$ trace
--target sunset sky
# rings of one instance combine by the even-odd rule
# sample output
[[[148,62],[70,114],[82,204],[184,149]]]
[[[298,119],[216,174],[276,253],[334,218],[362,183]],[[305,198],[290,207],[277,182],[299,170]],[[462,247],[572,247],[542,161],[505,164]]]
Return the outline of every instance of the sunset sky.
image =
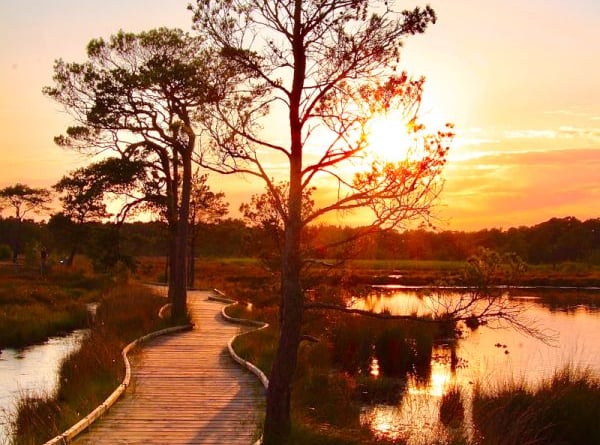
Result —
[[[445,0],[431,0],[440,20],[423,35],[407,38],[402,56],[403,68],[416,75],[424,75],[427,79],[423,116],[426,122],[454,122],[457,134],[445,175],[446,185],[440,204],[440,229],[464,230],[536,224],[554,216],[600,217],[600,2],[596,0]],[[107,37],[120,29],[136,32],[160,26],[191,28],[191,14],[186,10],[187,0],[78,0],[0,0],[0,187],[20,182],[33,186],[50,186],[68,171],[86,163],[85,159],[56,147],[52,139],[66,128],[70,121],[59,107],[41,94],[42,87],[51,84],[53,60],[60,58],[70,61],[84,61],[86,43],[94,37]],[[212,188],[225,191],[234,211],[257,187],[242,180],[213,176]],[[408,8],[422,3],[408,2],[399,3]]]

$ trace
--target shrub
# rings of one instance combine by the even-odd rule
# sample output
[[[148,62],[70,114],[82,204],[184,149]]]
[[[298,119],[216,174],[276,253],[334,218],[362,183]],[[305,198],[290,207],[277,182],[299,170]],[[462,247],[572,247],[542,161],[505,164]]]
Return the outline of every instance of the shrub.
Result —
[[[12,256],[12,251],[10,247],[8,245],[4,244],[0,244],[0,260],[9,260]]]

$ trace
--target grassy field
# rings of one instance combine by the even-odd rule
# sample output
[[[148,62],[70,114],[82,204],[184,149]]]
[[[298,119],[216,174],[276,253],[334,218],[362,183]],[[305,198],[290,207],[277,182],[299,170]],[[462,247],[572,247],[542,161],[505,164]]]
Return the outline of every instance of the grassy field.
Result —
[[[318,260],[320,261],[306,268],[305,273],[308,282],[332,282],[343,280],[348,283],[363,284],[376,284],[433,285],[438,283],[461,284],[466,263],[462,261],[383,260],[349,260],[339,264],[334,260]],[[554,265],[528,265],[525,271],[515,283],[503,283],[508,285],[589,286],[600,286],[600,266],[581,263],[568,262]],[[204,258],[197,261],[196,287],[203,288],[219,287],[235,280],[234,274],[240,276],[240,281],[247,280],[251,277],[261,277],[272,275],[265,270],[260,260],[255,258]],[[141,279],[149,281],[164,281],[164,258],[156,257],[139,258],[140,265],[138,275]],[[328,267],[323,264],[336,264],[336,267]]]
[[[78,353],[66,360],[60,377],[63,384],[56,397],[23,399],[20,403],[20,415],[15,424],[19,434],[17,444],[40,443],[65,429],[105,397],[120,381],[122,370],[119,351],[131,339],[161,325],[154,315],[163,300],[138,287],[119,287],[123,292],[107,291],[106,284],[111,284],[111,277],[98,278],[88,274],[84,268],[73,271],[55,271],[42,278],[37,271],[18,269],[7,263],[0,266],[0,340],[7,342],[11,335],[18,339],[11,342],[26,344],[89,322],[86,314],[76,322],[54,322],[67,314],[86,313],[86,303],[102,301],[90,336]],[[358,327],[354,320],[309,312],[305,316],[304,333],[319,336],[320,342],[303,342],[299,352],[299,362],[292,402],[294,429],[290,444],[322,444],[326,445],[387,444],[386,440],[375,438],[359,420],[360,407],[366,402],[389,400],[391,391],[401,398],[403,387],[401,380],[381,380],[375,383],[367,378],[353,375],[349,369],[365,358],[359,352],[364,340],[357,331],[375,332],[375,329]],[[262,267],[260,260],[249,258],[205,259],[197,261],[197,288],[217,288],[242,303],[229,309],[231,316],[259,319],[272,323],[269,329],[239,337],[234,346],[242,356],[254,362],[268,374],[277,342],[278,333],[279,275]],[[306,285],[322,297],[329,291],[381,282],[409,284],[431,284],[441,280],[451,281],[460,278],[464,262],[351,261],[333,270],[323,266],[313,266],[306,271]],[[600,283],[600,268],[569,265],[529,267],[524,281],[546,280],[543,284],[564,283]],[[141,281],[157,282],[164,276],[164,258],[142,258],[137,273]],[[498,411],[498,416],[510,415],[493,406],[495,398],[482,391],[478,401],[481,413]],[[588,386],[577,383],[571,386],[593,394],[591,404],[598,402],[598,383],[588,379]],[[557,398],[556,412],[579,398],[575,390],[568,400]],[[548,399],[560,385],[549,384],[540,394]],[[448,420],[458,396],[445,402]],[[15,336],[1,326],[7,326],[23,332]],[[528,402],[542,400],[541,395],[529,394]],[[358,354],[336,354],[336,348],[345,352],[353,350]],[[486,429],[487,437],[502,433]],[[512,388],[518,401],[521,388]],[[539,428],[545,429],[546,418],[540,420]],[[480,417],[481,429],[489,422]],[[489,441],[490,445],[507,443]],[[38,330],[37,324],[48,326]]]
[[[481,437],[481,445],[509,445],[520,443],[555,445],[594,445],[600,443],[600,424],[597,419],[600,408],[600,379],[589,372],[567,367],[556,372],[554,376],[533,388],[518,382],[510,383],[490,390],[479,385],[475,391],[473,403],[473,418],[476,429]]]

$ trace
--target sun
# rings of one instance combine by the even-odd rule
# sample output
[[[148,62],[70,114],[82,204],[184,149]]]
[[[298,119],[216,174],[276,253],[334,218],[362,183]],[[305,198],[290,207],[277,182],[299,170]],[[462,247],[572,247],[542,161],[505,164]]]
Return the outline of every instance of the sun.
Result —
[[[405,160],[409,157],[415,146],[417,141],[417,134],[411,129],[411,125],[401,113],[390,113],[390,114],[374,116],[367,125],[366,129],[367,149],[371,157],[388,162],[397,162]]]

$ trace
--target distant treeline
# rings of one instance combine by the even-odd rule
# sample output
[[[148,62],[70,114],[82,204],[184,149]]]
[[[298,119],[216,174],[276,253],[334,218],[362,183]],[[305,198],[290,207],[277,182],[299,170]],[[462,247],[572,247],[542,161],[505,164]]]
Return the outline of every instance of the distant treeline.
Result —
[[[465,260],[481,246],[501,252],[514,252],[530,264],[553,264],[570,261],[600,264],[600,218],[581,221],[573,217],[551,219],[531,227],[511,228],[507,230],[489,229],[472,232],[450,231],[435,232],[422,230],[415,230],[403,232],[381,231],[359,238],[346,246],[339,241],[355,235],[361,229],[335,226],[313,226],[308,229],[305,244],[309,256],[318,258],[393,259],[428,260]],[[107,261],[118,256],[132,258],[143,256],[165,256],[168,245],[166,241],[167,232],[165,224],[160,222],[136,222],[124,224],[119,230],[108,224],[87,224],[86,236],[78,251],[94,258],[108,257]],[[230,219],[214,225],[199,225],[196,240],[196,255],[202,257],[256,257],[268,251],[277,252],[277,244],[272,235],[262,229],[248,226],[241,220]],[[18,234],[23,253],[45,246],[54,257],[68,254],[68,234],[49,224],[24,220]],[[15,222],[12,218],[0,219],[0,245],[11,246],[15,235]],[[108,251],[116,249],[118,254],[109,255]]]

